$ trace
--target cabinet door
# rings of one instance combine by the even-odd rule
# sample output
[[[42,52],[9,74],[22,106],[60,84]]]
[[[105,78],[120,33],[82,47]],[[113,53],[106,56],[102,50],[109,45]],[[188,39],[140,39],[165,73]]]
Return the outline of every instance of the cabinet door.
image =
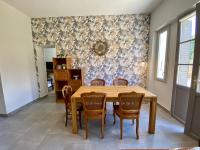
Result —
[[[60,81],[64,81],[68,80],[68,74],[67,70],[55,70],[54,72],[55,80]]]
[[[82,84],[82,81],[80,80],[71,80],[70,79],[69,84],[72,88],[74,92],[75,91],[79,89]]]

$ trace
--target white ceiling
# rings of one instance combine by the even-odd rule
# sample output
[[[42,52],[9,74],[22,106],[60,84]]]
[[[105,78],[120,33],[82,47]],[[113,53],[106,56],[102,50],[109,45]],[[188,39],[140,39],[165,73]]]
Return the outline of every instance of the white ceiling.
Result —
[[[160,2],[164,0],[2,0],[20,10],[26,14],[31,17],[48,17],[69,16],[79,16],[98,15],[110,15],[131,14],[148,14],[154,10],[160,3]]]

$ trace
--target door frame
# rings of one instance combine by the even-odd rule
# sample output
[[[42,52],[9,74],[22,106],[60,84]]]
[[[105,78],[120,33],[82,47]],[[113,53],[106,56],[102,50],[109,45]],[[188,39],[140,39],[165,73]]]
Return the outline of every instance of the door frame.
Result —
[[[193,136],[194,138],[198,138],[198,136],[194,134],[191,130],[192,123],[194,111],[194,107],[196,100],[195,96],[200,96],[199,92],[197,95],[196,90],[198,77],[200,60],[200,27],[200,4],[199,2],[196,6],[196,23],[195,40],[195,44],[194,59],[192,75],[192,81],[191,85],[189,101],[188,106],[187,116],[186,121],[185,128],[184,132],[189,135]]]
[[[48,92],[47,93],[45,96],[41,96],[41,91],[40,93],[41,88],[40,87],[41,83],[39,79],[40,77],[39,76],[39,72],[37,64],[38,62],[37,58],[36,58],[38,54],[37,53],[37,48],[41,48],[41,50],[43,54],[43,61],[45,64],[44,57],[44,48],[55,48],[56,50],[56,45],[38,45],[34,46],[35,60],[36,73],[37,79],[38,90],[39,96],[40,98],[44,97],[48,95]],[[47,85],[46,90],[48,91],[48,84],[47,86],[48,82],[46,85]],[[43,71],[45,71],[44,69]],[[46,64],[45,65],[46,67]],[[45,73],[46,75],[46,72]]]
[[[171,109],[171,116],[180,122],[180,123],[185,124],[185,122],[181,119],[175,115],[174,114],[175,107],[176,97],[176,92],[175,87],[176,89],[177,72],[178,66],[179,52],[180,44],[179,46],[180,40],[180,30],[181,25],[179,21],[179,20],[185,16],[189,15],[190,14],[195,11],[196,11],[196,8],[192,8],[188,10],[182,14],[177,17],[177,36],[176,47],[175,62],[174,71],[173,86],[172,96]],[[184,87],[182,88],[188,88],[186,87],[182,86]],[[180,87],[182,87],[181,84]],[[191,86],[192,88],[192,83]]]

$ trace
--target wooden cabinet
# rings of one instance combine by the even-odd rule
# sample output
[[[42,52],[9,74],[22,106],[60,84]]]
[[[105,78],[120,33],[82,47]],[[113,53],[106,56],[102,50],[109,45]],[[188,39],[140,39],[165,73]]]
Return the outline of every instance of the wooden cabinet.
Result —
[[[64,81],[68,80],[68,71],[66,70],[55,70],[54,73],[54,77],[56,81]]]
[[[72,65],[71,63],[72,61],[68,58],[53,58],[53,66],[54,74],[55,86],[56,102],[63,102],[62,91],[63,86],[66,85],[71,85],[74,93],[82,84],[83,79],[82,70],[80,69],[70,69]]]
[[[69,85],[71,85],[73,90],[74,93],[80,86],[81,84],[82,86],[82,80],[83,82],[82,77],[83,79],[82,70],[80,69],[68,69],[68,71],[69,75],[68,73],[69,79]]]

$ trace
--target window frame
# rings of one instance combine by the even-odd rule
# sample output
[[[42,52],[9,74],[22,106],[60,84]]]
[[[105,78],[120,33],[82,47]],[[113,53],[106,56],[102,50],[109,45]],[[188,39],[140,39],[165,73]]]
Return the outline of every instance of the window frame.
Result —
[[[165,26],[160,29],[156,31],[156,54],[155,69],[156,67],[155,72],[155,79],[158,81],[163,82],[167,82],[167,76],[168,70],[167,72],[168,61],[169,49],[169,45],[170,29],[170,25],[167,25]],[[166,46],[165,59],[164,74],[164,78],[160,78],[157,76],[158,66],[158,56],[159,52],[158,54],[159,50],[159,39],[160,41],[159,35],[165,31],[167,31],[167,37]]]

